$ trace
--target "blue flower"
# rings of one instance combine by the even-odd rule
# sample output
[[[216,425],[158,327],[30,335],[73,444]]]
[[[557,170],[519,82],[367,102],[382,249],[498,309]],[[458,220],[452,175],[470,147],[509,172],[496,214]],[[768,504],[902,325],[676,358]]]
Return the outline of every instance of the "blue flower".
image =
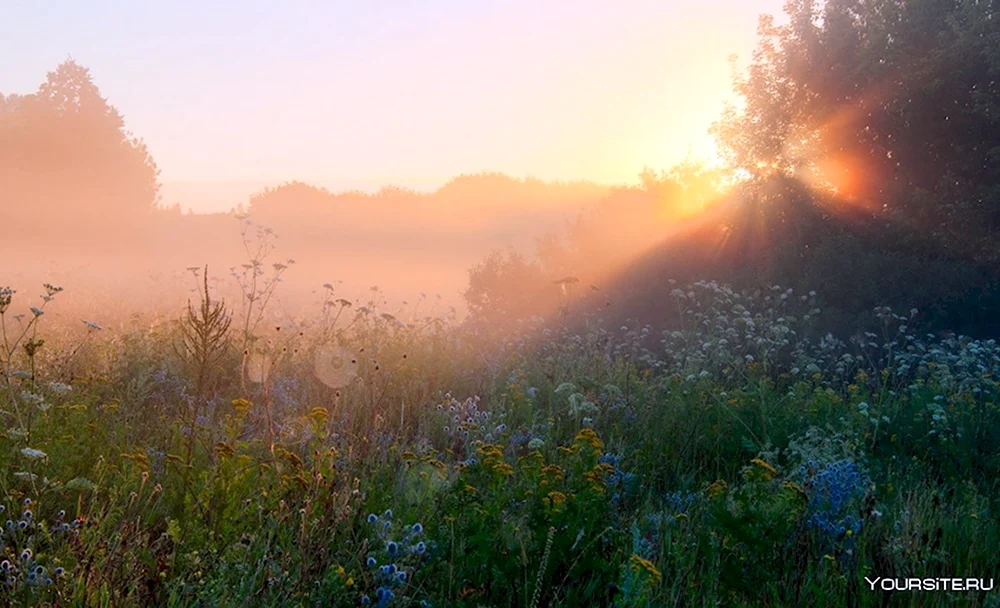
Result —
[[[387,509],[383,514],[383,517],[387,519],[392,519],[393,515],[393,514],[391,509]]]
[[[818,530],[835,542],[843,540],[849,531],[853,535],[859,533],[863,522],[857,515],[858,504],[866,495],[867,479],[859,465],[853,461],[841,460],[821,467],[810,467],[815,473],[811,476],[808,493],[808,525]]]
[[[418,523],[414,524],[412,530],[414,534],[418,534],[422,533],[423,529],[423,528],[422,524],[418,522]]]
[[[375,557],[369,556],[366,561],[368,568],[375,568],[377,565],[377,561]]]
[[[387,550],[390,555],[395,555],[398,550],[398,544],[394,541],[388,541],[387,546]]]
[[[368,515],[367,520],[370,523],[374,523],[378,521],[378,517],[376,514],[372,513]]]

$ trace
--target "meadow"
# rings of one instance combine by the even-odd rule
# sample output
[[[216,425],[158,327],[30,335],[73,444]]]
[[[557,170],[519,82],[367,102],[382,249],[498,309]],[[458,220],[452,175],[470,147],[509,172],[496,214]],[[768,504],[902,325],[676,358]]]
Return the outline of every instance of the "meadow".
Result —
[[[1000,2],[980,0],[788,0],[779,16],[768,1],[607,3],[268,3],[222,8],[219,3],[7,3],[0,53],[6,59],[0,106],[0,606],[397,607],[1000,606],[1000,344]],[[314,184],[366,180],[389,175],[378,192],[332,192]],[[275,184],[246,198],[220,186],[233,180]],[[423,193],[392,185],[408,176],[442,184]],[[169,183],[201,184],[202,195],[174,199]],[[27,75],[55,64],[34,90]]]
[[[573,606],[989,604],[992,593],[941,590],[921,595],[873,588],[865,578],[997,577],[999,530],[995,487],[1000,451],[1000,348],[995,341],[919,331],[916,311],[874,310],[880,329],[841,337],[814,331],[823,314],[822,295],[777,287],[741,290],[711,281],[675,285],[670,302],[682,322],[662,333],[636,320],[611,328],[596,315],[578,323],[528,320],[489,340],[476,325],[409,305],[390,314],[375,290],[368,301],[340,300],[331,284],[313,316],[276,320],[272,306],[287,264],[270,262],[267,247],[234,272],[239,298],[216,300],[204,269],[188,269],[197,292],[186,310],[155,323],[134,320],[115,330],[89,319],[69,327],[46,322],[53,310],[71,305],[73,293],[46,284],[37,295],[0,289],[4,385],[0,400],[1,601],[7,605],[170,606]]]

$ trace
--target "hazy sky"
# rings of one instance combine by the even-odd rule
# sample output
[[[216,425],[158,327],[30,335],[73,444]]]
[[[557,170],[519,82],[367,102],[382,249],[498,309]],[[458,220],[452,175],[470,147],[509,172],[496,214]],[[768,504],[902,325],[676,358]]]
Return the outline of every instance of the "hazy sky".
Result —
[[[49,70],[69,56],[91,69],[95,82],[124,115],[129,128],[147,141],[167,185],[187,182],[185,198],[199,198],[189,182],[265,183],[296,179],[325,184],[392,183],[432,187],[461,172],[494,171],[552,179],[590,179],[605,182],[631,182],[643,167],[667,168],[688,154],[711,156],[711,141],[706,131],[731,94],[728,56],[735,52],[744,64],[753,48],[758,14],[780,12],[781,0],[518,1],[232,2],[0,1],[0,92],[33,92]]]

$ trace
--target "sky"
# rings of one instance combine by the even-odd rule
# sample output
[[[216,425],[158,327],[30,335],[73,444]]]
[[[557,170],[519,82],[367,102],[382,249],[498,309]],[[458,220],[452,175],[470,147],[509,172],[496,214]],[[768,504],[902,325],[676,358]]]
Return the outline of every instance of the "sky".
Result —
[[[69,57],[90,68],[96,84],[125,117],[128,129],[145,140],[161,170],[164,203],[205,211],[228,209],[260,187],[296,179],[336,189],[373,189],[384,183],[431,190],[457,174],[493,171],[552,180],[584,179],[611,184],[632,183],[643,168],[665,169],[689,156],[712,159],[715,152],[708,129],[732,95],[730,54],[743,66],[753,50],[758,15],[780,13],[781,0],[701,0],[545,1],[211,2],[180,0],[169,2],[51,1],[35,3],[0,0],[0,93],[27,93],[36,90],[48,71]]]

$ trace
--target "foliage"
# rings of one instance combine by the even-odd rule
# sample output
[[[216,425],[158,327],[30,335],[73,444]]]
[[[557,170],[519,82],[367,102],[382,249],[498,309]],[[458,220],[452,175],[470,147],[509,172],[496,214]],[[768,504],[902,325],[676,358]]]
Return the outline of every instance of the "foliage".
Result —
[[[203,398],[199,416],[185,409],[200,374],[187,349],[157,351],[155,332],[131,340],[119,358],[77,358],[73,385],[52,384],[60,358],[38,360],[34,375],[15,372],[31,360],[25,352],[6,363],[2,411],[0,499],[6,519],[0,539],[5,601],[20,605],[41,602],[118,605],[288,605],[573,605],[650,606],[676,603],[881,605],[888,598],[866,586],[864,576],[997,576],[994,480],[1000,474],[998,420],[1000,353],[995,342],[920,333],[912,315],[874,310],[884,330],[848,339],[810,332],[808,324],[824,313],[819,305],[784,288],[744,292],[708,281],[674,287],[686,324],[651,347],[648,327],[534,329],[510,342],[487,367],[477,356],[481,336],[466,325],[411,327],[365,311],[333,328],[345,348],[371,357],[339,388],[324,385],[310,361],[309,340],[328,340],[330,328],[302,326],[302,347],[271,368],[270,392],[239,398],[242,371],[238,356],[217,358],[211,385],[223,398]],[[225,324],[221,304],[207,303],[216,336]],[[122,400],[113,395],[139,377],[147,387]],[[120,339],[101,331],[99,349],[116,349]],[[194,335],[177,325],[170,330],[177,345]],[[946,594],[925,597],[931,604],[951,601]],[[261,399],[271,399],[272,427]],[[30,436],[20,425],[31,412]],[[19,305],[12,293],[4,314]]]

